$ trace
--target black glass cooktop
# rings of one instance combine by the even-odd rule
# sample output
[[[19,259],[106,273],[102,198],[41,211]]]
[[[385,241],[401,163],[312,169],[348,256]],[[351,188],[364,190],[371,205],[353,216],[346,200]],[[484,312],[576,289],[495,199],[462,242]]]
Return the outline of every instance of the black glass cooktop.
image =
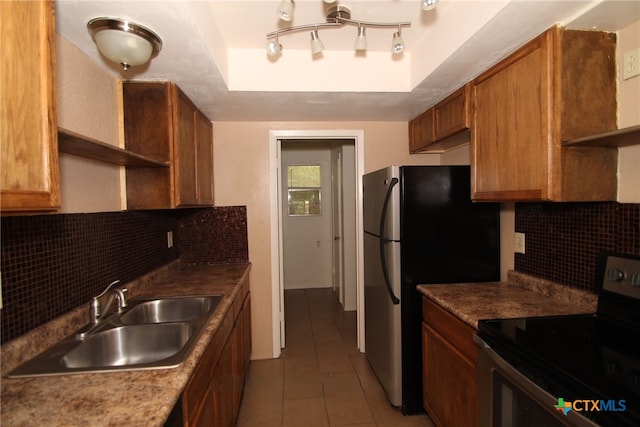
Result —
[[[613,400],[618,410],[592,414],[592,419],[601,425],[622,426],[640,426],[640,334],[636,328],[602,316],[594,314],[548,317],[489,320],[480,320],[478,335],[509,363],[553,396],[562,397],[565,401],[586,400]]]

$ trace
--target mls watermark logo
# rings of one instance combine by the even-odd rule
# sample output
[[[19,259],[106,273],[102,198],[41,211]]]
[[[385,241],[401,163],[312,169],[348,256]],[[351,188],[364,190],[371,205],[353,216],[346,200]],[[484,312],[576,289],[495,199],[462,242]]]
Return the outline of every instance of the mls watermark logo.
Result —
[[[565,401],[564,398],[557,398],[557,404],[553,406],[557,411],[561,411],[565,416],[572,410],[579,412],[613,412],[626,411],[626,400],[583,400]]]

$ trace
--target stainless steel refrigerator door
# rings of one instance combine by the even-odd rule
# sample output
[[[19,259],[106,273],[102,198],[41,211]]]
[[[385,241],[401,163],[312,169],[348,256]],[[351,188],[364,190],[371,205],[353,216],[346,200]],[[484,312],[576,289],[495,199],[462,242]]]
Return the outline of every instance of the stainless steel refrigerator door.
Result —
[[[392,167],[366,175],[364,182],[364,213],[365,221],[364,254],[365,270],[364,274],[365,312],[365,349],[367,358],[382,385],[391,403],[396,406],[402,406],[401,304],[394,303],[385,279],[383,269],[383,261],[386,268],[390,287],[394,295],[400,295],[401,276],[400,245],[398,241],[400,230],[399,220],[400,216],[399,201],[400,185],[394,185],[388,198],[388,191],[399,171],[397,167]],[[381,218],[383,213],[385,199],[388,203],[383,229],[381,231]],[[383,252],[381,248],[380,232],[383,238]]]
[[[370,235],[365,235],[364,243],[365,267],[364,277],[365,289],[365,346],[366,356],[379,381],[383,386],[390,401],[395,406],[401,406],[402,402],[401,317],[401,304],[393,304],[389,296],[383,275],[379,247],[379,239]],[[400,243],[387,243],[385,261],[397,295],[400,295],[400,266],[399,261]]]

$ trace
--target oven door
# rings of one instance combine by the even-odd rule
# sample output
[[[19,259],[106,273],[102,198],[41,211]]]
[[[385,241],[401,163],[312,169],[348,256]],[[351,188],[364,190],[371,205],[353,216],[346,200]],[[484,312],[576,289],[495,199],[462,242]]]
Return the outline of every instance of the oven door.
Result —
[[[477,375],[478,389],[477,393],[478,411],[478,425],[490,427],[526,427],[587,426],[592,427],[598,425],[573,410],[566,415],[554,407],[558,405],[558,400],[527,378],[502,358],[486,343],[476,335],[474,339],[480,348],[477,360]]]

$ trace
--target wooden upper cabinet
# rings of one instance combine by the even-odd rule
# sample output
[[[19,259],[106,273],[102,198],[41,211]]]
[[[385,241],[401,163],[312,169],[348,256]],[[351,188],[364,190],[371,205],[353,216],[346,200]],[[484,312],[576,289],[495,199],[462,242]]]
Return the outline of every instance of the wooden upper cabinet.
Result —
[[[471,84],[468,83],[409,122],[409,145],[410,153],[430,152],[434,153],[443,152],[469,142],[468,135],[459,135],[470,128],[471,90]]]
[[[162,161],[168,161],[170,165],[168,169],[156,168],[139,168],[127,167],[127,203],[129,209],[162,209],[186,206],[204,206],[213,204],[213,135],[211,123],[173,82],[125,82],[123,86],[123,94],[125,141],[127,150]]]
[[[203,114],[197,111],[196,116],[197,156],[198,161],[197,174],[198,196],[199,203],[213,205],[214,201],[213,160],[213,135],[212,122]]]
[[[413,119],[409,123],[409,147],[410,153],[416,153],[422,151],[435,142],[434,135],[434,109],[431,108]]]
[[[473,89],[474,105],[471,128],[472,197],[477,200],[509,200],[600,201],[616,199],[616,187],[617,149],[608,147],[562,147],[562,141],[616,129],[615,35],[610,33],[566,30],[553,27],[474,80]]]
[[[2,54],[0,65],[0,204],[2,212],[20,212],[56,210],[60,205],[56,104],[55,99],[55,28],[54,5],[53,1],[0,1],[0,50]]]
[[[459,89],[437,104],[434,108],[434,128],[435,140],[441,140],[470,128],[470,104],[471,84],[467,83],[466,85]]]

